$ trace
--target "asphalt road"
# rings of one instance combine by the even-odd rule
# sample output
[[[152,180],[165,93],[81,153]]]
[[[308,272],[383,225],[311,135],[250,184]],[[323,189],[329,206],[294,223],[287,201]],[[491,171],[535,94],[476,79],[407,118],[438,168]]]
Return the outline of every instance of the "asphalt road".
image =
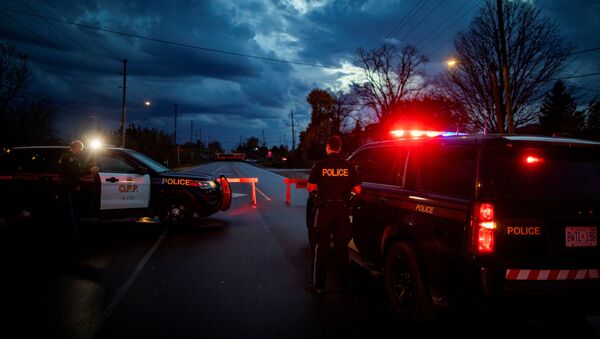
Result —
[[[292,188],[291,206],[285,205],[285,186],[281,175],[245,163],[221,162],[188,169],[189,172],[204,172],[231,177],[257,177],[257,206],[252,206],[250,184],[232,184],[234,197],[231,209],[194,222],[190,228],[165,230],[159,223],[113,222],[89,222],[75,235],[56,226],[17,229],[13,227],[0,229],[0,304],[3,309],[0,325],[3,334],[14,333],[9,337],[112,338],[321,338],[329,337],[372,338],[399,336],[410,338],[428,335],[442,336],[481,337],[483,331],[492,335],[600,337],[600,317],[567,315],[519,316],[509,313],[490,318],[465,310],[444,313],[440,321],[428,326],[407,324],[398,320],[388,306],[380,280],[357,268],[353,268],[353,290],[348,293],[338,292],[334,274],[329,274],[328,294],[315,296],[305,291],[303,287],[309,276],[311,257],[308,247],[305,225],[305,209],[306,191]]]

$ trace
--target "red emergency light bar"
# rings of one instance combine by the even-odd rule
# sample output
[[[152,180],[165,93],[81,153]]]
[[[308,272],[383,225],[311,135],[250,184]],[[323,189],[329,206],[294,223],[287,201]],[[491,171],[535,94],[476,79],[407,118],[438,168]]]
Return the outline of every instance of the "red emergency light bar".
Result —
[[[464,135],[463,133],[453,132],[432,131],[430,130],[410,130],[396,129],[398,130],[393,130],[389,133],[397,138],[408,137],[418,138],[426,136],[427,137],[447,136],[456,135]]]

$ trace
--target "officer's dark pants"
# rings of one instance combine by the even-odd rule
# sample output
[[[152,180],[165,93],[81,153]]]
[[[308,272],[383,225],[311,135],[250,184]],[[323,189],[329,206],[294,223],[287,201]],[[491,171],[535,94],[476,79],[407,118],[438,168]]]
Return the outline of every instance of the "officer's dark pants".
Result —
[[[332,233],[335,251],[335,259],[338,276],[341,287],[347,287],[350,282],[350,261],[347,247],[351,237],[351,229],[349,221],[349,216],[345,208],[343,203],[334,202],[336,203],[324,203],[317,211],[313,233],[316,237],[316,243],[313,254],[312,275],[313,284],[320,288],[324,288],[325,286],[331,238]]]
[[[64,218],[63,219],[69,229],[77,229],[79,217],[78,213],[77,206],[78,193],[73,191],[65,190],[61,193],[62,197],[62,209]]]

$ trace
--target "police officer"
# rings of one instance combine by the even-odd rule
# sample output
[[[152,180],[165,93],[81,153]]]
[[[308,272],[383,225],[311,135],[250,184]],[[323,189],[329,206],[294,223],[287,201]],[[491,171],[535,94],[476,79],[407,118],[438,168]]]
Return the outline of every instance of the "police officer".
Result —
[[[325,292],[325,284],[327,272],[327,264],[331,237],[333,233],[336,266],[340,284],[343,289],[348,288],[350,283],[350,261],[347,247],[351,237],[351,228],[346,205],[352,193],[359,194],[361,190],[361,182],[354,167],[339,155],[342,142],[340,136],[332,136],[328,138],[326,148],[327,158],[316,163],[313,167],[309,176],[307,189],[312,195],[318,189],[318,204],[315,219],[313,233],[315,237],[315,246],[313,250],[312,281],[306,285],[306,289],[314,293],[320,294]]]
[[[98,167],[94,166],[89,169],[82,168],[81,162],[79,157],[84,147],[83,142],[79,140],[75,140],[71,142],[69,150],[62,154],[58,162],[60,177],[60,190],[63,210],[65,214],[65,218],[68,226],[73,230],[77,230],[78,222],[78,218],[76,206],[80,189],[79,178],[82,175],[90,172],[95,173],[98,171]]]

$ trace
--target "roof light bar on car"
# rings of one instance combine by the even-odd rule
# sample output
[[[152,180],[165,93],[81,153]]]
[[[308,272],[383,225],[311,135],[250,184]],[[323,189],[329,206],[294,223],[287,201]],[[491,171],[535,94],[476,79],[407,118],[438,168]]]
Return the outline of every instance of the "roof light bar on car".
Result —
[[[447,136],[464,135],[464,133],[454,132],[439,131],[423,130],[408,130],[399,129],[390,131],[390,133],[393,137],[400,138],[408,136],[415,138],[424,137],[424,136],[428,137]]]

